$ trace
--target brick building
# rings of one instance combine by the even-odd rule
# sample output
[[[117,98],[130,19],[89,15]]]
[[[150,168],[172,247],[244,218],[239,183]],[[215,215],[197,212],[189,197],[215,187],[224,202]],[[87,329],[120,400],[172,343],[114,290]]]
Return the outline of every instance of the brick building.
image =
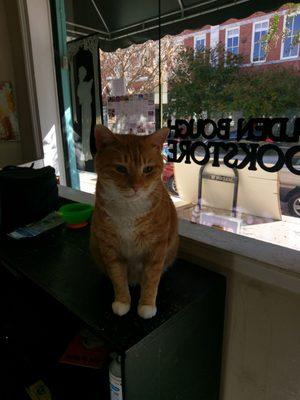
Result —
[[[207,25],[200,29],[195,31],[184,31],[182,34],[177,36],[176,41],[200,51],[204,48],[214,47],[217,43],[222,43],[227,51],[243,56],[243,67],[258,66],[256,67],[276,65],[289,66],[300,72],[300,67],[299,44],[295,44],[293,40],[300,31],[300,14],[294,14],[287,15],[287,9],[284,7],[275,12],[267,13],[258,12],[253,14],[247,18],[241,19],[230,19],[220,25],[214,26]],[[263,43],[263,38],[268,32],[269,27],[272,23],[275,13],[279,14],[279,35],[285,30],[286,34],[284,39],[280,39],[274,42],[267,54],[264,52]]]

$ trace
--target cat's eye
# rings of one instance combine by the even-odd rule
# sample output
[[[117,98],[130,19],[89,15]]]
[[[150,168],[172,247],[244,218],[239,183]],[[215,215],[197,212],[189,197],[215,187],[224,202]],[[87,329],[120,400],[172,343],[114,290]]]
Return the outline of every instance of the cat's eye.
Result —
[[[121,165],[116,165],[116,170],[120,173],[126,174],[127,172],[127,168],[125,166]]]
[[[146,166],[145,168],[144,166],[143,173],[145,173],[147,174],[153,171],[153,167],[151,166]]]

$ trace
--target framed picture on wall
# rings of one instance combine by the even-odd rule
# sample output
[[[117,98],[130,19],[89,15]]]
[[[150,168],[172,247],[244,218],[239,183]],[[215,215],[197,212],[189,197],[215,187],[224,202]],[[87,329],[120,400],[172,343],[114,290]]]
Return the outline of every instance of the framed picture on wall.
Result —
[[[5,81],[0,81],[0,141],[16,141],[20,139],[19,134],[19,129],[16,110],[15,101],[11,82]]]

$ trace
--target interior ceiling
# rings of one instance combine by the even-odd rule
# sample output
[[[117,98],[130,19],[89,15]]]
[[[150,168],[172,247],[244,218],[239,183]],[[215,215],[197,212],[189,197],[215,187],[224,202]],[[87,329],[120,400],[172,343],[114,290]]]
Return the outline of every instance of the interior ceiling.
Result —
[[[79,37],[96,33],[100,39],[100,47],[106,51],[113,51],[121,47],[126,47],[134,43],[141,43],[150,39],[155,40],[159,38],[159,0],[65,0],[65,7],[67,26],[67,33],[71,36]],[[231,18],[244,18],[258,11],[268,12],[276,9],[287,2],[279,0],[160,0],[161,14],[160,20],[161,26],[161,37],[167,34],[177,34],[186,29],[198,29],[205,25],[217,25]]]

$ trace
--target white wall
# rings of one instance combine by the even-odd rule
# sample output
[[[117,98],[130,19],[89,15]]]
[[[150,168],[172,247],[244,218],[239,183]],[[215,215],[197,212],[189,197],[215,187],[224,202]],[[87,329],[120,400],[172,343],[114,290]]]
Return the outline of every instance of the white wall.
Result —
[[[37,92],[37,96],[42,134],[44,154],[44,165],[52,165],[60,175],[61,184],[65,184],[65,177],[63,159],[62,157],[63,153],[60,122],[55,70],[54,55],[52,35],[51,17],[48,0],[27,0],[27,8],[29,21],[34,68]]]
[[[300,299],[299,295],[239,274],[233,274],[229,280],[229,286],[228,309],[226,325],[226,334],[223,371],[223,388],[221,400],[295,400],[300,398]]]
[[[300,277],[298,273],[264,263],[188,239],[180,238],[180,257],[199,265],[225,275],[227,279],[226,309],[223,348],[223,356],[220,400],[300,400]]]

